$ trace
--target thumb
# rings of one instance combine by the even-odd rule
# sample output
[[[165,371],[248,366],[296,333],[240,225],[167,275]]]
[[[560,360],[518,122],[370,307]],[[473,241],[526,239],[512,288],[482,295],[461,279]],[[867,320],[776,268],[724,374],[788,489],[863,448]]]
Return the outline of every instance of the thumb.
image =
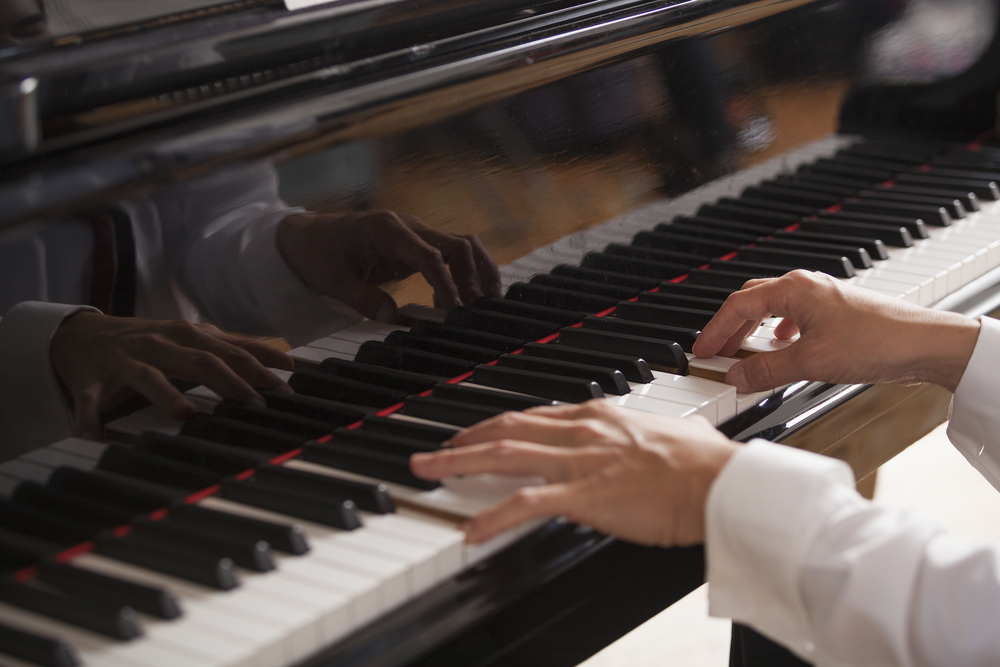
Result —
[[[366,317],[371,319],[390,324],[395,324],[398,320],[398,308],[391,296],[377,287],[358,282],[353,285],[351,289],[344,291],[346,298],[342,298],[345,303]]]
[[[726,383],[736,387],[739,393],[748,393],[767,390],[793,383],[802,379],[800,366],[797,362],[794,345],[784,349],[771,352],[761,352],[748,357],[731,367],[726,376]]]

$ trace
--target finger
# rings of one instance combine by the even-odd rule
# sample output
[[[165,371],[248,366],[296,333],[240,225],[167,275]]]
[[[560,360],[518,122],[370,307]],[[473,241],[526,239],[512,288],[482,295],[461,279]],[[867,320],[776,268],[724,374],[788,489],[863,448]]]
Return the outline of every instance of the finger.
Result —
[[[252,387],[264,389],[288,389],[287,384],[276,375],[266,368],[259,358],[243,346],[248,345],[260,354],[264,348],[270,348],[266,344],[224,333],[212,325],[198,325],[194,335],[185,335],[184,346],[210,353],[224,362],[235,373]],[[283,365],[285,355],[275,350],[274,361]],[[289,370],[294,369],[294,364],[290,364]],[[147,358],[146,363],[154,363]]]
[[[263,400],[249,383],[239,375],[219,357],[209,351],[179,345],[168,339],[156,336],[147,337],[140,349],[135,351],[135,358],[144,364],[172,378],[203,384],[224,398],[245,402],[251,401],[263,404]]]
[[[534,413],[507,412],[458,433],[445,444],[449,447],[463,447],[502,439],[529,442],[561,447],[574,447],[594,443],[600,435],[595,431],[593,420],[569,419],[560,419]]]
[[[418,476],[425,479],[436,480],[459,475],[482,474],[486,473],[521,476],[541,476],[551,481],[561,481],[572,478],[593,469],[600,455],[593,452],[562,450],[533,443],[510,440],[499,440],[492,442],[458,448],[447,448],[431,453],[419,453],[412,456],[410,462],[411,470]]]
[[[147,398],[156,408],[176,419],[185,419],[193,415],[196,411],[196,406],[177,389],[160,370],[151,365],[131,360],[121,371],[122,380],[126,386]]]
[[[488,297],[500,297],[502,293],[502,281],[498,267],[476,234],[461,235],[470,242],[474,256],[481,289],[484,295]]]
[[[793,320],[786,318],[781,320],[774,330],[775,337],[780,340],[787,340],[800,333],[800,328]]]
[[[726,343],[718,353],[719,356],[727,357],[731,357],[735,355],[749,336],[760,326],[761,320],[746,321],[740,328]]]
[[[74,393],[74,434],[78,437],[92,439],[99,439],[102,434],[102,426],[100,420],[100,414],[102,391],[98,384]]]
[[[558,483],[541,486],[521,488],[498,504],[484,511],[463,526],[467,542],[473,544],[483,542],[526,521],[537,518],[558,516],[566,512],[572,505],[572,486]]]
[[[395,224],[390,225],[387,230],[391,237],[390,246],[398,260],[409,268],[419,271],[433,288],[436,301],[446,308],[451,308],[462,305],[461,296],[444,260],[442,251],[423,240],[420,235],[394,215]]]
[[[693,353],[699,357],[708,357],[716,355],[749,322],[762,320],[770,316],[772,312],[771,296],[773,291],[774,279],[763,282],[751,281],[741,290],[730,295],[717,313],[703,329],[693,347]]]
[[[726,383],[736,387],[739,393],[748,393],[772,389],[805,379],[798,354],[799,346],[795,344],[784,349],[772,352],[759,353],[751,356],[734,365],[727,374]]]
[[[471,242],[466,238],[437,231],[424,225],[411,216],[402,216],[404,220],[421,238],[441,252],[444,262],[448,265],[451,277],[458,290],[462,303],[470,304],[484,295],[480,285],[480,278]]]
[[[258,361],[266,368],[276,368],[290,371],[294,370],[294,360],[287,354],[264,342],[250,338],[244,338],[220,332],[214,336],[227,343],[243,349]]]

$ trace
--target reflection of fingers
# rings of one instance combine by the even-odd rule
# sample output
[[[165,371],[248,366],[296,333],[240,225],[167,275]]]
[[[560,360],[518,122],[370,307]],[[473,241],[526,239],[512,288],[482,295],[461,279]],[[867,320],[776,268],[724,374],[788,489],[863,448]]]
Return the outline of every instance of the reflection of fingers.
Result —
[[[242,401],[246,401],[254,399],[261,400],[251,385],[238,375],[228,364],[211,352],[178,345],[168,340],[160,339],[146,345],[138,357],[144,364],[155,364],[155,368],[151,365],[147,367],[164,373],[174,378],[204,384],[224,398]],[[274,376],[264,369],[268,375]],[[241,350],[244,355],[250,356]]]
[[[153,366],[140,362],[132,361],[120,372],[126,386],[146,397],[155,406],[175,419],[183,419],[192,415],[196,410],[195,405],[182,394],[177,388],[172,385],[163,372]]]
[[[571,452],[528,442],[509,440],[500,440],[492,442],[459,448],[446,448],[433,453],[412,455],[411,468],[416,475],[426,479],[440,479],[451,476],[489,473],[520,476],[541,476],[552,481],[561,481],[592,467],[592,462],[600,455],[592,453]]]
[[[497,440],[505,439],[539,443],[556,446],[579,446],[593,443],[600,435],[595,432],[593,420],[565,419],[555,418],[536,413],[508,412],[481,423],[457,434],[446,443],[452,447],[460,447]]]
[[[436,296],[445,308],[451,308],[462,304],[458,289],[449,272],[441,251],[426,242],[414,231],[404,224],[400,223],[389,227],[390,232],[393,236],[392,246],[397,257],[409,268],[418,270],[433,288]]]
[[[481,288],[484,295],[488,297],[500,297],[502,293],[502,283],[499,269],[477,235],[461,235],[468,240],[471,245],[475,260]]]
[[[551,484],[543,486],[522,488],[509,496],[499,504],[481,513],[462,527],[466,533],[466,541],[470,543],[480,543],[502,532],[533,518],[558,516],[565,512],[567,507],[571,505],[571,487],[564,484]]]
[[[277,368],[290,371],[294,370],[294,361],[290,356],[271,346],[261,341],[250,339],[240,339],[238,337],[236,341],[228,341],[233,344],[244,349],[260,362],[264,366],[270,368]]]
[[[458,289],[463,303],[470,304],[483,296],[480,278],[471,243],[462,236],[440,235],[443,237],[436,245],[442,250],[444,258],[449,266],[451,275]]]
[[[95,439],[100,439],[102,432],[100,417],[101,398],[102,394],[100,385],[94,385],[74,394],[74,433],[77,437]]]
[[[292,361],[287,356],[260,342],[225,334],[214,327],[206,330],[209,334],[186,343],[188,347],[199,349],[216,356],[253,387],[270,389],[282,387],[286,384],[270,371],[265,366],[255,352],[263,356],[277,367],[287,367],[290,371],[295,365],[286,363]],[[274,354],[266,354],[264,350],[271,350]]]

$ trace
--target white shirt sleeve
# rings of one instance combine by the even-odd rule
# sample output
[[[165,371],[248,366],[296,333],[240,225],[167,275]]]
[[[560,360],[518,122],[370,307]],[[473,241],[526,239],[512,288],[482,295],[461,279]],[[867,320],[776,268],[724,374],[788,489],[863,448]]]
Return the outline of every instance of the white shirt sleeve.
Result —
[[[816,665],[978,666],[1000,664],[1000,550],[948,537],[937,526],[909,512],[876,506],[857,495],[850,469],[842,462],[762,441],[753,441],[732,457],[712,487],[706,510],[706,548],[711,613],[748,624]],[[995,484],[997,476],[997,417],[988,406],[997,404],[1000,378],[1000,326],[986,320],[968,368],[956,393],[950,436],[971,461]]]
[[[0,321],[0,461],[12,458],[32,449],[72,435],[72,413],[50,362],[49,347],[52,336],[66,317],[81,310],[100,312],[90,307],[36,302],[23,302],[10,309]]]

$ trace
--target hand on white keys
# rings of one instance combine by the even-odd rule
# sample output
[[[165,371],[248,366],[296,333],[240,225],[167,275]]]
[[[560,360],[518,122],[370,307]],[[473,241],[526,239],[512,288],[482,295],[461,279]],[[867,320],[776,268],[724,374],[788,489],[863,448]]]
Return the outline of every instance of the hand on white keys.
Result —
[[[492,473],[506,475],[545,477],[547,485],[522,487],[495,506],[479,514],[464,526],[467,541],[476,544],[532,518],[559,516],[641,544],[666,546],[695,544],[704,540],[704,507],[711,484],[737,447],[700,416],[679,419],[618,409],[599,399],[580,405],[536,408],[523,412],[506,413],[462,431],[447,443],[452,446],[436,452],[411,456],[411,468],[419,477],[439,479],[456,475]]]
[[[954,391],[978,339],[979,322],[954,313],[932,310],[855,287],[820,273],[793,271],[780,278],[749,281],[743,289],[731,295],[697,340],[692,350],[698,357],[733,356],[765,317],[778,316],[785,319],[773,330],[776,340],[789,340],[799,333],[799,339],[781,350],[755,354],[731,366],[725,381],[744,393],[769,389],[805,380],[850,384],[888,382],[933,382]]]
[[[482,297],[498,297],[501,293],[500,274],[494,262],[475,235],[445,233],[428,227],[413,216],[385,211],[373,211],[355,214],[319,214],[305,213],[286,218],[279,225],[276,241],[279,252],[299,278],[317,292],[342,301],[368,318],[394,324],[398,317],[396,304],[391,297],[376,286],[407,277],[419,271],[433,288],[435,307],[448,309],[471,302]]]
[[[203,384],[222,397],[239,401],[262,400],[254,388],[291,390],[283,380],[266,368],[291,369],[295,366],[291,358],[262,342],[225,334],[213,326],[182,321],[156,321],[108,316],[94,312],[80,311],[66,318],[53,336],[50,346],[50,356],[55,373],[73,400],[75,434],[81,437],[99,437],[101,433],[100,413],[113,407],[133,391],[142,394],[163,412],[176,419],[188,417],[196,411],[196,405],[169,382],[170,378]]]

